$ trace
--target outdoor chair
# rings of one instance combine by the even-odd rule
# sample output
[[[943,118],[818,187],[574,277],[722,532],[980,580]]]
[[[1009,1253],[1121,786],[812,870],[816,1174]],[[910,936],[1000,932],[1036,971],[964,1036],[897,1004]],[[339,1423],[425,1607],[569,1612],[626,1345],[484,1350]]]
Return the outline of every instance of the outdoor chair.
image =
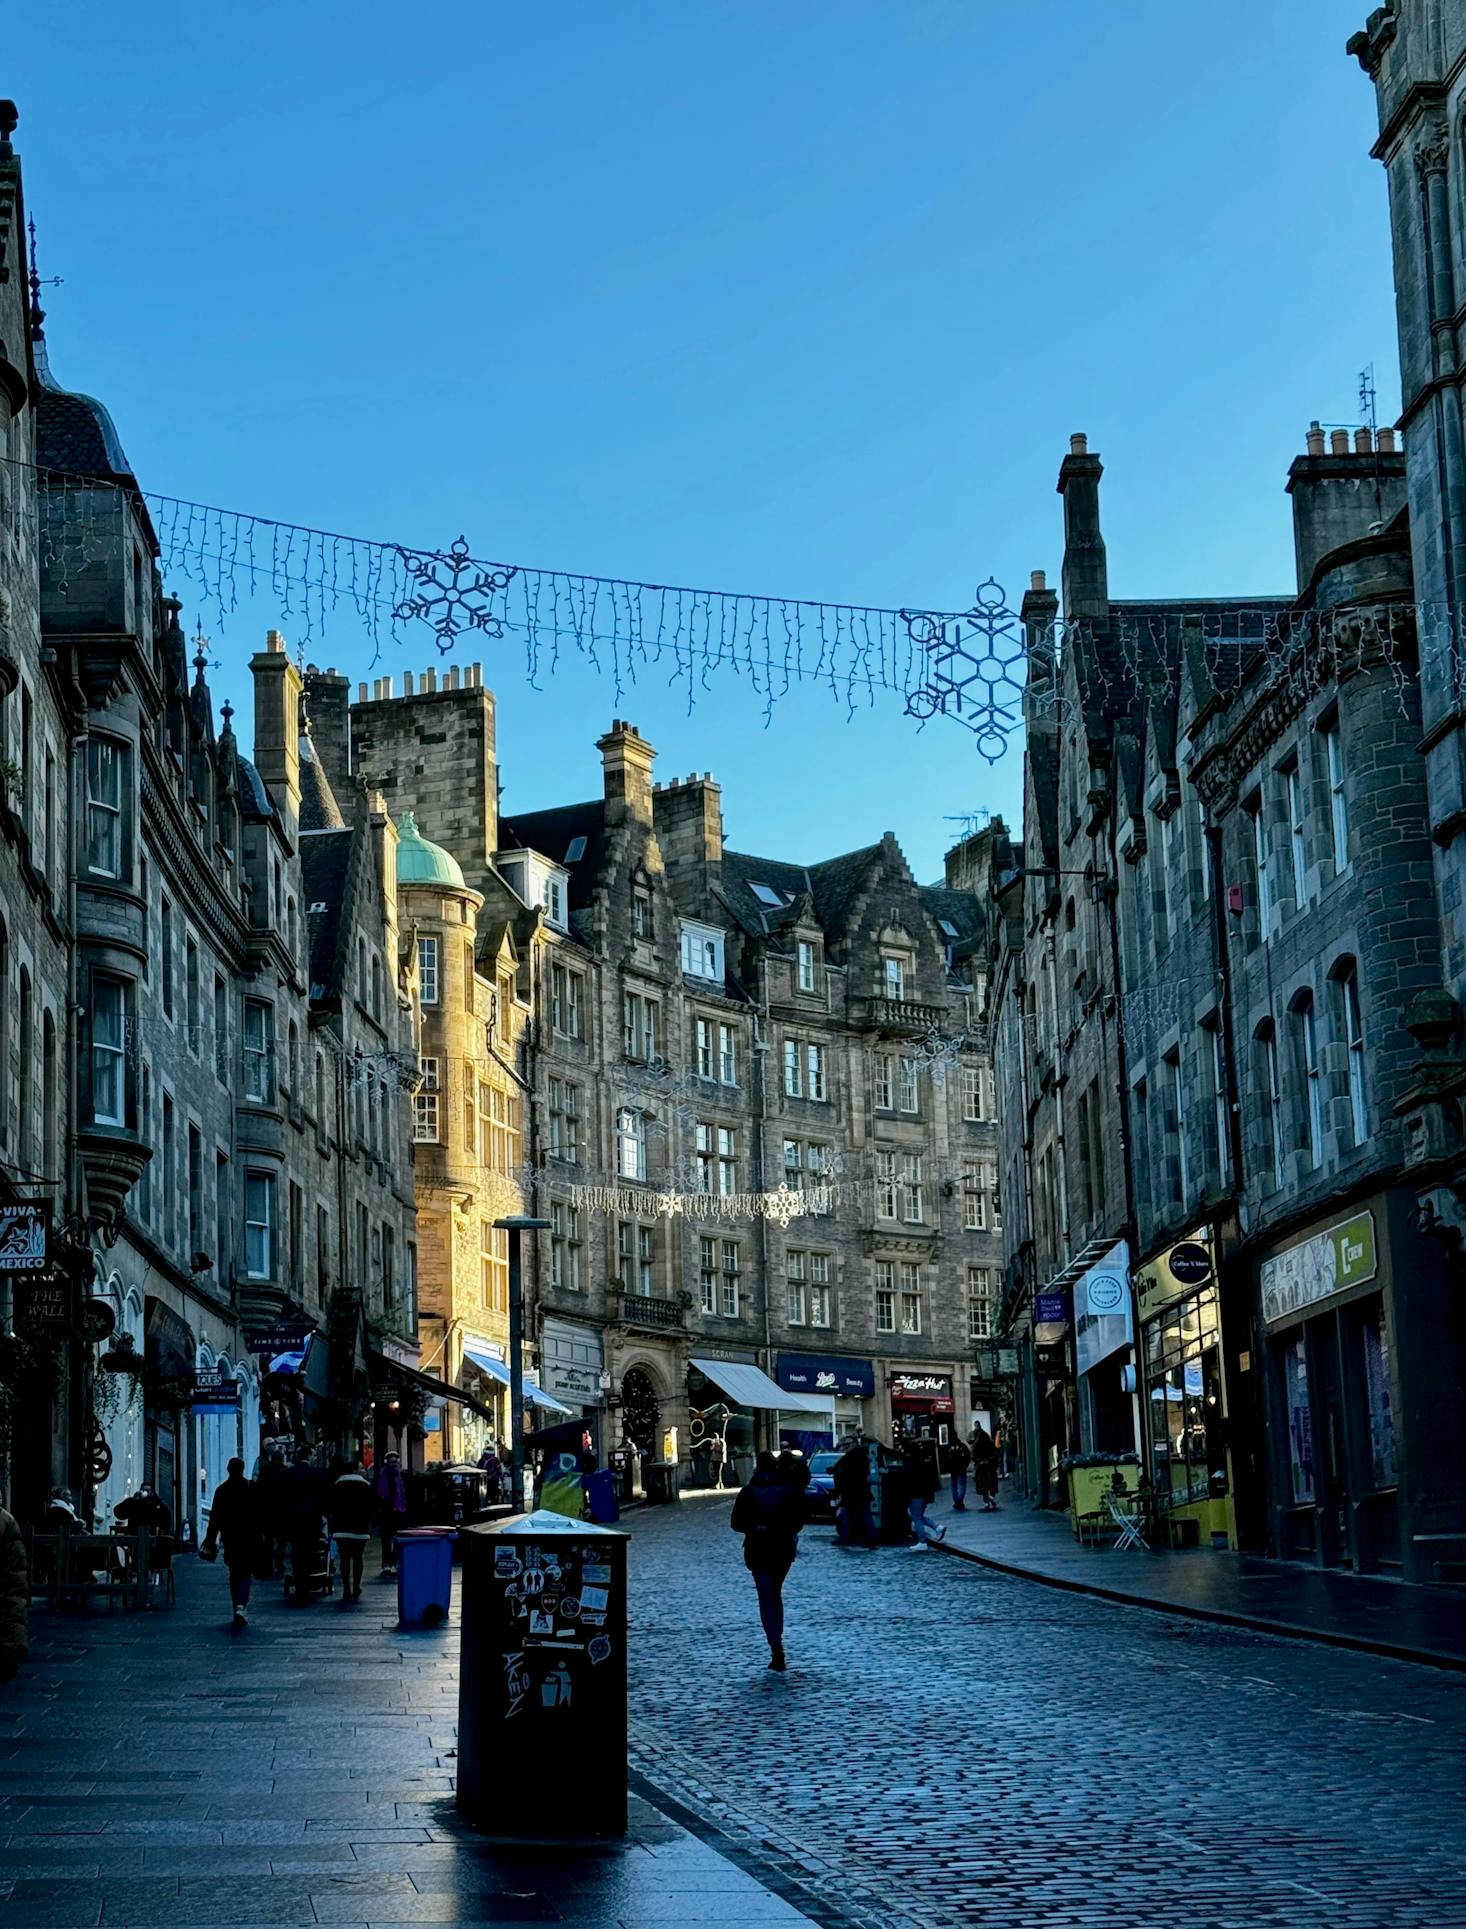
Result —
[[[1148,1549],[1148,1544],[1142,1531],[1140,1513],[1133,1497],[1107,1491],[1102,1495],[1103,1505],[1112,1525],[1119,1530],[1114,1544],[1115,1550]]]

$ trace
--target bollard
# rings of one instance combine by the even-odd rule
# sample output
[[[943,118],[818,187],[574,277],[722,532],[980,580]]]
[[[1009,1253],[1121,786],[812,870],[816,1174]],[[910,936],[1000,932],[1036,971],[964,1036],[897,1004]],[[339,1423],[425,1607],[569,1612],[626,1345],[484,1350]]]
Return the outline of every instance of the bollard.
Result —
[[[590,1840],[625,1835],[627,1824],[626,1533],[544,1510],[467,1529],[461,1537],[462,1579],[457,1808],[474,1827],[505,1840]]]

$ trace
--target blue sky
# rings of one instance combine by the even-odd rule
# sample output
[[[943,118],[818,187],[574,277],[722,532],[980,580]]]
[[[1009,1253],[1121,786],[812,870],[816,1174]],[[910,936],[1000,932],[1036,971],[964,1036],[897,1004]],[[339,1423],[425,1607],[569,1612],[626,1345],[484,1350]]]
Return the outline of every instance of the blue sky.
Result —
[[[1358,370],[1373,362],[1384,422],[1399,404],[1388,231],[1369,84],[1342,49],[1365,0],[1241,0],[1226,9],[1134,0],[1122,8],[1072,0],[482,0],[142,4],[124,9],[86,1],[8,18],[0,90],[17,100],[29,206],[40,227],[51,361],[59,380],[105,398],[145,488],[293,521],[436,548],[465,533],[475,554],[610,575],[889,606],[964,607],[989,575],[1016,593],[1061,556],[1057,466],[1075,428],[1105,458],[1104,513],[1112,589],[1130,595],[1268,593],[1293,587],[1286,470],[1309,420],[1356,421]],[[510,644],[477,653],[497,694],[506,809],[533,809],[597,791],[596,737],[619,711],[661,752],[660,775],[714,770],[734,846],[806,861],[896,831],[920,875],[935,875],[956,814],[1018,808],[1020,756],[990,770],[951,722],[916,733],[893,699],[850,725],[826,692],[803,691],[764,728],[759,703],[734,683],[687,715],[685,697],[648,683],[625,701],[580,667],[532,691]],[[243,661],[274,612],[259,605],[221,641],[215,695],[248,700]],[[363,675],[370,651],[345,619],[316,655]],[[426,665],[422,647],[377,673]]]

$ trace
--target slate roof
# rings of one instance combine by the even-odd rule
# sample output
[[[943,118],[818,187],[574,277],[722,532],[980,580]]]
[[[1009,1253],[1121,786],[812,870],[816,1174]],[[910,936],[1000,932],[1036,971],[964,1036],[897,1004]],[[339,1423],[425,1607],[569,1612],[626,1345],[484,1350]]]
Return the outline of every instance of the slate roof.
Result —
[[[823,930],[830,934],[843,932],[856,902],[874,865],[882,854],[882,844],[875,844],[809,867],[811,887],[818,919]]]
[[[727,906],[746,931],[753,935],[765,935],[787,922],[799,898],[812,891],[810,873],[804,867],[725,849],[722,868],[722,894]],[[776,908],[761,903],[750,887],[755,882],[766,884],[788,901]]]
[[[241,754],[236,754],[237,784],[241,810],[246,817],[269,818],[276,816],[275,806],[259,770]]]
[[[300,851],[309,948],[309,973],[312,998],[319,997],[335,989],[341,928],[351,864],[353,833],[350,828],[323,830],[301,840]]]
[[[555,864],[563,866],[569,874],[569,904],[572,911],[586,908],[591,900],[606,844],[605,807],[603,798],[500,819],[499,849],[531,849]],[[581,858],[571,865],[565,856],[577,836],[587,840]]]
[[[956,939],[948,939],[946,933],[941,934],[945,941],[956,946],[966,943],[982,935],[983,925],[981,912],[976,897],[967,891],[951,889],[942,884],[919,888],[919,896],[923,906],[934,920],[944,920],[956,928]]]
[[[323,766],[316,756],[309,732],[301,734],[299,745],[299,769],[300,803],[299,828],[302,833],[340,830],[347,826]]]

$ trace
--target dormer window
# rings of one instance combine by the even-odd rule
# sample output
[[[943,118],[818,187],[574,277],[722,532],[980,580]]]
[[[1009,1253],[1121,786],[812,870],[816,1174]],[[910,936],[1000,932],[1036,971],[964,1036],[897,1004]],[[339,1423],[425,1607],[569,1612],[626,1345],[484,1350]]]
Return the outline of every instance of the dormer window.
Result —
[[[782,908],[784,901],[778,892],[766,883],[750,881],[748,888],[759,903],[767,908]]]
[[[905,998],[907,966],[904,957],[887,953],[883,959],[883,976],[884,994],[887,998],[899,1001]]]
[[[681,964],[684,973],[721,984],[724,977],[724,933],[716,928],[685,921],[681,925]]]
[[[649,893],[641,890],[634,890],[632,898],[632,924],[634,937],[640,940],[651,940],[653,926],[652,913],[652,902]]]
[[[567,896],[566,881],[563,874],[557,871],[548,871],[544,877],[541,900],[546,919],[552,926],[563,931],[567,928]]]
[[[579,835],[570,840],[563,862],[567,865],[572,865],[580,861],[584,856],[587,845],[587,840],[585,836]]]
[[[813,993],[816,989],[816,950],[813,942],[801,939],[797,941],[797,977],[798,989],[804,993]]]

